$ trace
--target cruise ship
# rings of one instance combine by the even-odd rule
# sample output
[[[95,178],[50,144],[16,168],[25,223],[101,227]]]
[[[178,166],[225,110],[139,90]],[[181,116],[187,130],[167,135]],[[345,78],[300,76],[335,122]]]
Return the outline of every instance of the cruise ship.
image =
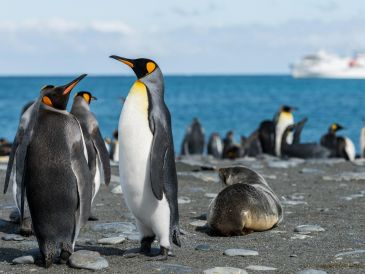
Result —
[[[291,65],[291,73],[294,78],[328,78],[351,79],[365,79],[365,54],[357,54],[352,57],[341,57],[335,54],[332,54],[322,50],[314,54],[311,54],[303,57],[298,63]]]

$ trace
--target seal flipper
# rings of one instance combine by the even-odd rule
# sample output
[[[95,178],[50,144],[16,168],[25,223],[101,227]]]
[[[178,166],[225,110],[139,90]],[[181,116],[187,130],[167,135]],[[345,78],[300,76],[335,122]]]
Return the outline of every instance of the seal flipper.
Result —
[[[94,147],[97,152],[98,157],[102,167],[104,176],[104,184],[109,185],[111,177],[110,163],[109,154],[105,146],[105,144],[100,132],[98,128],[91,134]]]

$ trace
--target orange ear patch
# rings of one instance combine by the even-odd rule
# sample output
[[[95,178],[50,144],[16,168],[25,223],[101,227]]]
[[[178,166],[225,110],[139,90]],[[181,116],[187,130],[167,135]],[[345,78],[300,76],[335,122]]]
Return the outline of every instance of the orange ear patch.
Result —
[[[146,70],[147,68],[148,73],[150,73],[154,71],[156,67],[156,64],[152,62],[148,62],[146,65]]]
[[[51,100],[48,96],[44,96],[43,95],[42,102],[49,106],[53,106],[53,104]]]
[[[89,94],[85,93],[84,92],[83,97],[87,103],[89,103],[91,98]]]

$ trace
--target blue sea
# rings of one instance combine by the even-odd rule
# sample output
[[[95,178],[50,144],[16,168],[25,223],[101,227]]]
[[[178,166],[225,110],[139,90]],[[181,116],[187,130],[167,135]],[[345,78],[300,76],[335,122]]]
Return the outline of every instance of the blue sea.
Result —
[[[255,130],[261,121],[265,119],[271,119],[280,106],[284,104],[299,108],[294,114],[296,122],[305,117],[310,118],[302,133],[302,141],[318,142],[322,134],[326,132],[331,123],[337,122],[347,128],[340,133],[351,138],[359,150],[359,139],[360,131],[364,124],[365,112],[365,80],[294,79],[289,76],[165,76],[165,100],[171,112],[174,139],[176,152],[180,153],[180,146],[185,130],[195,116],[199,118],[205,130],[207,139],[211,132],[218,131],[222,136],[229,130],[234,130],[237,142],[240,135],[248,135]],[[66,84],[78,75],[66,77],[0,77],[0,137],[4,137],[12,141],[16,131],[22,106],[29,101],[37,97],[42,86],[46,84],[61,85]],[[113,131],[117,128],[119,116],[122,106],[120,98],[126,96],[136,77],[118,76],[88,76],[74,89],[73,93],[82,90],[88,90],[99,99],[90,106],[98,119],[103,136],[111,136]],[[73,103],[70,98],[69,109]]]

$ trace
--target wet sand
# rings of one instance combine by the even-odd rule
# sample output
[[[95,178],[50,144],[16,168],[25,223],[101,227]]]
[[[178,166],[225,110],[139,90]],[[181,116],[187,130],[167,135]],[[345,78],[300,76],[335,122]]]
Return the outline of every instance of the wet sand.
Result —
[[[125,250],[139,246],[136,233],[133,229],[133,219],[122,199],[123,194],[115,194],[111,192],[119,184],[118,169],[116,165],[112,167],[113,178],[110,187],[102,186],[94,204],[94,212],[100,220],[89,223],[82,230],[75,249],[97,250],[109,263],[109,267],[98,272],[103,273],[200,273],[204,270],[216,267],[232,267],[244,269],[249,273],[258,273],[259,271],[247,269],[250,264],[275,268],[271,273],[293,273],[307,269],[323,270],[329,273],[365,273],[365,244],[365,162],[361,161],[351,163],[340,160],[305,161],[296,159],[284,161],[269,157],[258,159],[242,159],[234,161],[219,161],[198,157],[177,159],[180,205],[180,225],[187,233],[181,237],[182,248],[174,247],[175,257],[171,257],[165,262],[150,262],[148,257],[141,256],[132,258],[121,257]],[[234,237],[211,237],[204,230],[190,224],[193,222],[204,225],[204,216],[212,196],[221,189],[215,168],[228,165],[242,164],[251,168],[263,175],[283,203],[284,209],[284,221],[277,227],[269,231],[252,233],[246,236]],[[17,257],[28,254],[31,249],[37,248],[36,238],[34,236],[18,241],[8,241],[0,240],[0,273],[85,273],[89,270],[73,269],[66,265],[55,264],[48,270],[36,265],[13,265],[12,260]],[[11,191],[0,199],[0,239],[7,234],[17,233],[17,226],[9,221],[9,214],[14,208]],[[247,249],[259,252],[257,256],[237,256],[231,257],[223,254],[225,250],[232,248]],[[123,243],[112,245],[97,244],[98,239],[120,235],[128,238]],[[301,234],[294,231],[297,226],[310,224],[322,227],[324,231]],[[0,181],[4,181],[6,165],[1,164]],[[126,222],[104,226],[101,223]],[[203,244],[200,248],[205,250],[195,250],[197,246]]]

